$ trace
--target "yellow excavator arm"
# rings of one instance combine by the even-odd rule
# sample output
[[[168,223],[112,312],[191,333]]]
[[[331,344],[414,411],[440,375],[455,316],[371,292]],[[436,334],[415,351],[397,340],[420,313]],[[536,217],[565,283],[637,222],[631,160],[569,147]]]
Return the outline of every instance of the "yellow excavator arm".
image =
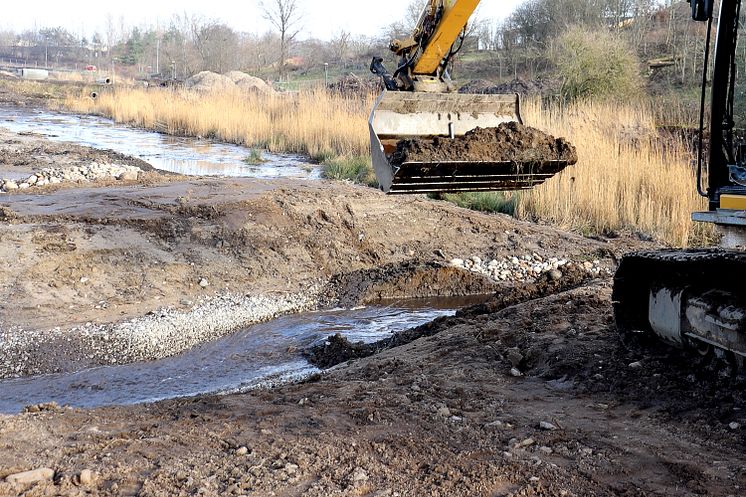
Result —
[[[400,58],[399,66],[392,76],[384,69],[381,58],[375,58],[371,66],[372,71],[383,78],[388,90],[434,92],[444,92],[452,90],[446,67],[456,51],[455,47],[459,38],[463,38],[468,21],[480,3],[480,0],[429,0],[411,36],[403,40],[393,40],[390,47]]]
[[[432,75],[436,73],[441,63],[449,54],[453,46],[464,30],[470,18],[480,3],[480,0],[431,0],[430,5],[437,6],[433,11],[442,8],[442,19],[437,25],[435,31],[431,36],[413,69],[414,74]]]

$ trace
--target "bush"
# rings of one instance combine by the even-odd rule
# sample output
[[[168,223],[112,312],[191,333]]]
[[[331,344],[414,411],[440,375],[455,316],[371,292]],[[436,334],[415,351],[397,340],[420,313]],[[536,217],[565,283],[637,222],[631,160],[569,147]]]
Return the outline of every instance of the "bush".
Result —
[[[642,81],[639,69],[639,63],[633,51],[624,40],[604,30],[589,31],[575,26],[554,41],[551,53],[552,61],[556,66],[562,81],[562,96],[567,101],[590,98],[611,99],[629,98],[639,93]]]

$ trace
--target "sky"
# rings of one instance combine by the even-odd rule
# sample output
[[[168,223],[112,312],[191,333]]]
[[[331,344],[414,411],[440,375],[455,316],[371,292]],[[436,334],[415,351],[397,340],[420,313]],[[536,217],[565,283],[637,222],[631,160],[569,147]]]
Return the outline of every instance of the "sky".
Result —
[[[76,34],[89,36],[98,31],[103,33],[109,15],[118,27],[122,18],[127,26],[167,25],[173,14],[195,14],[208,19],[217,19],[239,31],[246,32],[263,33],[270,29],[269,24],[262,18],[258,0],[130,0],[107,2],[99,0],[37,0],[30,2],[3,0],[0,28],[19,30],[61,26]],[[297,0],[304,13],[302,35],[329,39],[342,30],[361,35],[378,35],[383,27],[404,18],[408,0]],[[504,19],[523,0],[484,0],[479,7],[479,14],[481,18]]]

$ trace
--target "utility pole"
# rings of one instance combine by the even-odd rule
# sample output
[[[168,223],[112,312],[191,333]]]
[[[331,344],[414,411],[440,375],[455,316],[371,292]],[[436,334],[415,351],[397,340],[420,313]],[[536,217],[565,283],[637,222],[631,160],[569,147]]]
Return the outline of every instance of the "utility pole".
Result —
[[[327,62],[324,63],[325,82],[325,88],[328,87],[328,73],[329,63]]]

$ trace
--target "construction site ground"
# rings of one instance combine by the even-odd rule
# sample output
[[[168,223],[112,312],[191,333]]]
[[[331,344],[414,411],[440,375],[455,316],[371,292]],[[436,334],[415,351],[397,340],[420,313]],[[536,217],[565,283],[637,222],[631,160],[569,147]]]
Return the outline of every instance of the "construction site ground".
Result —
[[[53,329],[59,329],[31,347],[29,357],[3,356],[3,377],[62,371],[105,364],[108,359],[136,360],[127,350],[108,349],[106,357],[89,352],[81,340],[85,328],[157,315],[164,308],[186,313],[197,303],[226,294],[301,299],[300,307],[361,305],[380,298],[491,293],[490,301],[420,328],[375,355],[337,365],[301,382],[230,395],[202,397],[88,410],[50,405],[32,406],[23,414],[0,416],[0,495],[487,496],[736,496],[746,494],[744,380],[724,364],[651,343],[621,340],[614,326],[610,300],[611,272],[623,252],[654,246],[635,237],[591,238],[503,215],[478,213],[421,197],[387,197],[372,189],[340,183],[317,181],[187,178],[144,169],[138,179],[62,184],[0,194],[0,328],[4,344]],[[539,259],[561,258],[574,263],[560,275],[545,273],[537,283],[497,281],[452,265],[452,259],[501,260],[535,254]],[[32,173],[35,163],[53,154],[73,165],[101,152],[4,132],[0,134],[0,158],[32,148],[27,167],[14,160],[12,174]],[[9,475],[50,467],[53,477],[27,485],[6,480]],[[596,275],[581,270],[586,264],[603,269]]]

